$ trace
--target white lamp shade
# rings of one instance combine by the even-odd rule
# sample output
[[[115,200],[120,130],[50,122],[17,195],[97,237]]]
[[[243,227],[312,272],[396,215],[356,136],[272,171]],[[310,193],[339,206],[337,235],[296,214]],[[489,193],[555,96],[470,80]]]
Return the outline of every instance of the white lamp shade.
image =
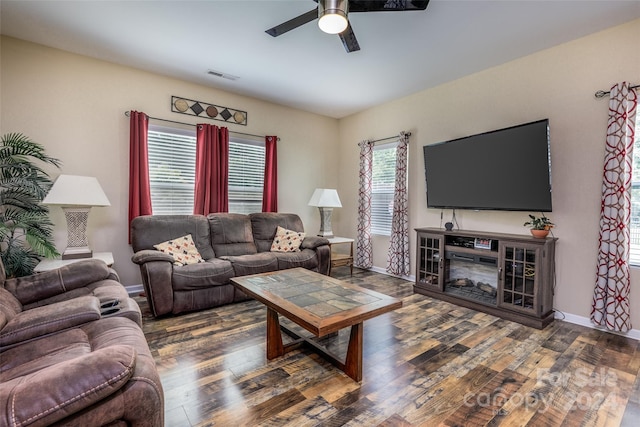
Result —
[[[43,204],[52,205],[75,206],[110,206],[109,200],[95,177],[80,176],[74,175],[59,175],[49,192],[42,202]]]
[[[314,192],[308,204],[309,206],[324,207],[342,207],[337,191],[334,189],[327,189],[318,188]]]

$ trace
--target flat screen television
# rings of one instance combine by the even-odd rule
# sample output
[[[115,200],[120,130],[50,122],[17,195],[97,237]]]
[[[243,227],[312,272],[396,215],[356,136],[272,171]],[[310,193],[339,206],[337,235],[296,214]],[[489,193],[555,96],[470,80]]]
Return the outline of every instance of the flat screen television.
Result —
[[[423,147],[425,165],[427,204],[428,208],[439,208],[485,210],[529,211],[552,212],[551,166],[549,132],[549,120],[545,119],[529,123],[444,142],[427,145]]]

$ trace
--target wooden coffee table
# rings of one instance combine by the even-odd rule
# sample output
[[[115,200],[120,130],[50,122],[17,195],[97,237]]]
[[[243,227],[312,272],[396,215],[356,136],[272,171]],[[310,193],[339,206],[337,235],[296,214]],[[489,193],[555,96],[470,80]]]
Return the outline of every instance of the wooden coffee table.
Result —
[[[392,297],[301,268],[291,269],[233,278],[231,282],[241,290],[267,306],[267,359],[271,360],[287,353],[304,344],[310,345],[322,355],[356,381],[362,380],[363,336],[363,321],[401,307],[402,301]],[[350,337],[345,362],[341,361],[311,338],[302,337],[279,324],[279,313],[318,337],[322,337],[336,332],[351,325]],[[283,345],[281,330],[295,338],[293,342]]]

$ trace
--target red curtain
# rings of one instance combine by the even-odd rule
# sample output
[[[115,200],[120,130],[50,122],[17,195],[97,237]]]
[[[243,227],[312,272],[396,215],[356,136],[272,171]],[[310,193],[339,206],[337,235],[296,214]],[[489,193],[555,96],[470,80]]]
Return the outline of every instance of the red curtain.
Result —
[[[263,197],[262,212],[278,212],[277,201],[277,140],[278,140],[277,136],[265,136],[265,165],[264,182]]]
[[[198,124],[196,135],[196,156],[194,206],[194,214],[206,215],[210,213],[223,212],[228,212],[228,168],[229,146],[229,133],[226,127],[219,128],[215,125],[203,124]]]
[[[148,155],[148,116],[142,112],[130,111],[130,159],[129,182],[129,225],[135,217],[152,214],[152,208],[150,190]],[[130,229],[129,231],[129,242],[130,240]]]

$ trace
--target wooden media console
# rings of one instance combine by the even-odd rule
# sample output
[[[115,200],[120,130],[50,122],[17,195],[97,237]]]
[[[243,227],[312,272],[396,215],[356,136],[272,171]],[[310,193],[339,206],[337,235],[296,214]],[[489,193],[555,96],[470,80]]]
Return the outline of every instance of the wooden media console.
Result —
[[[555,278],[554,263],[556,238],[539,239],[523,235],[490,233],[474,231],[450,231],[434,228],[417,228],[417,247],[415,292],[487,313],[506,319],[541,329],[554,320],[553,299]]]

